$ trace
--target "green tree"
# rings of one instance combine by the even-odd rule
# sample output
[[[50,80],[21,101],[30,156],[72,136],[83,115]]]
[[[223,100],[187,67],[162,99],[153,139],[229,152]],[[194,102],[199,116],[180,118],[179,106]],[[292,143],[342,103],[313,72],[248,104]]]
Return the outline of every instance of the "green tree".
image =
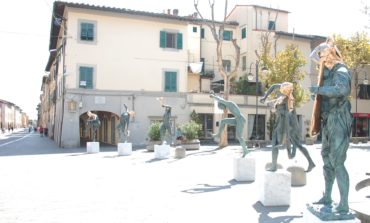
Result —
[[[356,80],[353,81],[358,80],[358,76],[359,72],[365,65],[370,64],[370,38],[364,33],[357,33],[351,37],[347,39],[343,38],[342,36],[338,36],[335,38],[335,42],[338,48],[342,55],[344,63],[352,70],[353,75]]]
[[[275,58],[269,56],[269,52],[262,52],[261,60],[264,65],[268,67],[268,75],[261,75],[261,79],[264,83],[267,88],[272,85],[276,83],[289,82],[293,83],[294,89],[295,105],[299,106],[303,103],[307,102],[309,98],[308,93],[300,84],[301,80],[303,80],[306,74],[302,69],[306,62],[301,52],[298,47],[290,43],[283,51],[278,52]]]

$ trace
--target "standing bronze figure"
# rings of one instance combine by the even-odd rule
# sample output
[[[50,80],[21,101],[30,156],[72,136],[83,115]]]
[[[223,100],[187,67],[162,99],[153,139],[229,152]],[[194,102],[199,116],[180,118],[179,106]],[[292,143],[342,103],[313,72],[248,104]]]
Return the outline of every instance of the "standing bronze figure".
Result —
[[[91,127],[93,130],[93,139],[94,143],[96,141],[97,129],[100,127],[101,123],[97,114],[93,113],[90,111],[87,112],[88,118],[86,122],[86,127]]]
[[[348,198],[349,190],[349,175],[345,166],[346,154],[349,146],[352,122],[351,105],[349,99],[351,88],[351,74],[348,69],[344,64],[340,52],[336,47],[332,38],[328,38],[327,41],[316,47],[310,56],[315,62],[319,62],[323,71],[323,80],[321,85],[310,87],[310,92],[314,95],[321,95],[321,103],[319,112],[321,121],[322,149],[321,153],[324,164],[323,168],[325,183],[325,189],[323,197],[314,204],[320,204],[325,206],[318,214],[327,216],[328,220],[337,219],[345,219],[348,217],[354,217],[349,214]],[[331,197],[333,184],[336,179],[340,194],[340,204],[334,205]]]
[[[308,162],[308,166],[305,172],[310,172],[315,166],[315,165],[307,149],[302,145],[301,140],[299,126],[297,117],[294,105],[293,88],[293,84],[289,82],[284,82],[280,84],[275,84],[270,87],[266,92],[260,101],[263,104],[269,95],[277,90],[280,90],[276,93],[277,97],[273,102],[273,104],[276,109],[276,118],[273,130],[272,137],[272,163],[271,168],[267,169],[270,171],[277,171],[277,160],[279,151],[279,147],[285,143],[293,143],[293,149],[298,148],[304,155]],[[288,155],[291,159],[295,154],[295,150],[293,153],[288,149]]]

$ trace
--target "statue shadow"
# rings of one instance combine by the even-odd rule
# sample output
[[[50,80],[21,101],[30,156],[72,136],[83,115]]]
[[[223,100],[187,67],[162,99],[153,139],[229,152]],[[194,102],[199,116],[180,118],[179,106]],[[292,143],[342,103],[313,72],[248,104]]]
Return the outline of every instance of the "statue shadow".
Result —
[[[169,158],[162,158],[164,159],[157,158],[153,158],[144,162],[147,163],[151,163],[167,160],[169,160]]]
[[[222,149],[222,147],[216,147],[216,148],[208,150],[200,151],[196,152],[192,152],[192,153],[185,155],[188,156],[201,156],[212,155],[216,153],[218,151]]]
[[[260,201],[257,201],[253,206],[257,213],[261,213],[260,214],[258,221],[260,223],[287,223],[292,221],[296,218],[302,218],[303,214],[302,213],[295,215],[292,214],[288,215],[282,215],[274,217],[272,217],[268,214],[273,213],[285,212],[286,213],[289,208],[289,206],[275,206],[267,207],[263,205]]]
[[[254,182],[239,182],[234,179],[228,181],[228,184],[222,185],[212,185],[207,183],[197,184],[197,187],[184,190],[180,191],[182,192],[192,194],[199,194],[203,193],[216,192],[221,190],[230,189],[234,186],[240,184],[250,184]]]

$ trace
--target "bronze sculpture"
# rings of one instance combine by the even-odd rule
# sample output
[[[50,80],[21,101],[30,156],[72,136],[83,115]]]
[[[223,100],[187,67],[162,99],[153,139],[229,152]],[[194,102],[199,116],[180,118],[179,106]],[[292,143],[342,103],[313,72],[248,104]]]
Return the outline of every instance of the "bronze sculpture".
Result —
[[[223,110],[223,109],[227,108],[234,116],[233,118],[225,118],[220,121],[219,131],[215,134],[212,136],[215,138],[219,138],[221,135],[225,127],[225,125],[235,126],[236,128],[236,137],[241,145],[243,150],[243,154],[242,157],[245,157],[248,153],[249,152],[246,146],[246,144],[245,140],[243,136],[243,132],[246,121],[246,119],[240,110],[236,103],[226,100],[223,98],[219,96],[215,95],[213,91],[210,92],[210,97],[215,99],[218,103],[218,107]]]
[[[322,86],[314,86],[309,89],[312,94],[321,96],[320,115],[321,123],[322,145],[322,149],[321,153],[324,165],[323,168],[325,183],[325,189],[323,197],[313,204],[325,206],[318,211],[312,208],[309,208],[313,213],[328,220],[346,219],[355,218],[349,209],[348,201],[349,187],[349,175],[345,166],[346,154],[349,146],[352,122],[351,105],[349,99],[351,88],[351,74],[349,70],[343,62],[341,55],[332,38],[328,38],[325,42],[316,47],[310,56],[315,62],[319,62],[323,70],[323,81]],[[340,200],[339,204],[334,204],[331,196],[332,189],[335,179],[339,188]]]
[[[95,143],[96,139],[97,129],[100,127],[101,123],[97,114],[93,113],[90,111],[87,112],[88,118],[86,121],[86,126],[88,127],[92,127],[93,131],[93,140]]]
[[[273,105],[276,109],[276,118],[273,130],[272,137],[272,163],[271,168],[267,169],[270,171],[277,171],[277,161],[279,150],[279,146],[283,145],[284,142],[293,144],[293,149],[298,148],[304,155],[308,162],[308,166],[305,172],[310,172],[315,166],[314,162],[309,154],[307,149],[302,145],[301,140],[299,126],[294,104],[293,89],[293,84],[289,82],[284,82],[280,84],[275,84],[270,87],[259,102],[264,103],[268,96],[275,91],[280,90],[276,93],[277,97],[273,102]],[[292,152],[288,150],[289,159],[294,157],[295,151]]]

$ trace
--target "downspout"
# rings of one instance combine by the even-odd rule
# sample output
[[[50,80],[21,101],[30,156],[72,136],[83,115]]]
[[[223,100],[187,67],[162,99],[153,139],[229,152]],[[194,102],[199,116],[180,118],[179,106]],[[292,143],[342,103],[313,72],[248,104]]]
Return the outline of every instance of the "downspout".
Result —
[[[201,35],[202,25],[200,25],[200,42],[199,55],[201,60],[202,56],[201,58],[202,55],[202,49],[201,51],[202,45],[202,39]],[[200,92],[199,93],[203,92],[202,91],[202,79],[201,77],[202,73],[200,73],[199,84],[200,84],[199,86],[199,90]],[[202,65],[204,69],[205,72],[205,65],[204,61]]]

